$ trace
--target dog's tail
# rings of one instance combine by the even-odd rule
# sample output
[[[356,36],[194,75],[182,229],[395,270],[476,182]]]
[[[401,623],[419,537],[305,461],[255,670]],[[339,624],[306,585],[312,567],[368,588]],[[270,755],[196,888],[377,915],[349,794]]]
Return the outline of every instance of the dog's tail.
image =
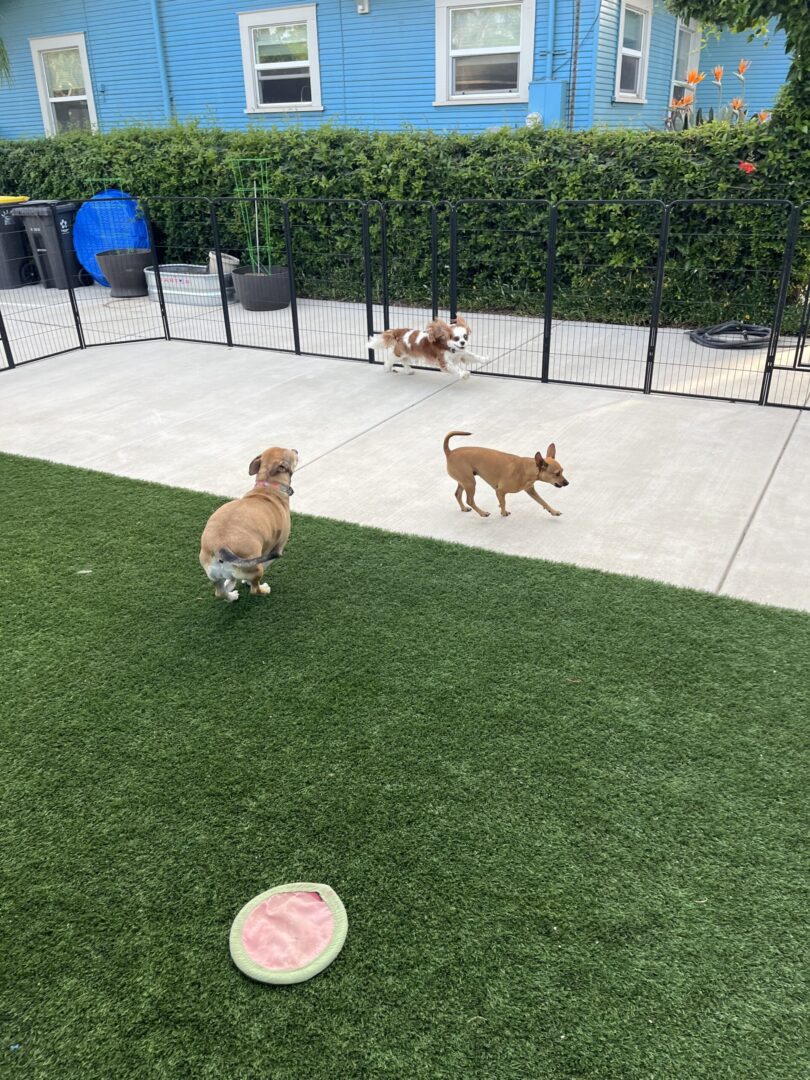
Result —
[[[470,436],[472,433],[465,431],[450,431],[445,437],[443,447],[445,455],[449,455],[449,442],[451,438],[458,436]]]
[[[268,563],[281,557],[279,552],[271,552],[256,557],[244,559],[238,556],[226,547],[219,549],[211,563],[208,573],[212,580],[217,579],[227,580],[233,578],[233,570],[248,570]]]

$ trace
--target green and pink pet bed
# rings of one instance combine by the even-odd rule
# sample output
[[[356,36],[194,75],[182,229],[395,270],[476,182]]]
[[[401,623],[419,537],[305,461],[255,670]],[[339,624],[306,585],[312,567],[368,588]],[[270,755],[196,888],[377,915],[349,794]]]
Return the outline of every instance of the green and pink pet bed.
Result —
[[[345,941],[348,924],[346,912],[340,898],[328,885],[308,883],[293,883],[275,887],[254,897],[238,913],[231,927],[229,943],[231,956],[237,967],[250,978],[266,983],[284,985],[303,982],[320,973],[337,957]]]

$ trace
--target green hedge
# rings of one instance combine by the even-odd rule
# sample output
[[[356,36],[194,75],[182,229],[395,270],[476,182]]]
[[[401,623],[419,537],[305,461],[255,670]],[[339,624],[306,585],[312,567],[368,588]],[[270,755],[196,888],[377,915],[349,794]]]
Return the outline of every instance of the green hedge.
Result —
[[[707,125],[685,133],[597,130],[573,133],[538,129],[501,130],[474,135],[415,132],[375,133],[336,128],[225,131],[195,125],[122,129],[102,135],[78,133],[51,139],[0,142],[0,191],[43,197],[88,197],[111,179],[135,194],[157,197],[152,208],[165,261],[201,261],[210,245],[210,228],[204,203],[176,203],[169,197],[228,196],[235,194],[230,157],[264,159],[271,177],[270,194],[282,198],[443,201],[498,200],[487,205],[467,204],[459,209],[459,308],[535,312],[543,302],[547,219],[542,208],[506,204],[500,200],[785,199],[798,203],[810,198],[810,137],[799,122],[775,125]],[[678,326],[744,316],[768,322],[784,246],[785,212],[749,203],[746,207],[693,206],[674,213],[664,295],[664,320]],[[657,212],[647,207],[568,207],[560,215],[555,311],[558,316],[631,323],[647,319],[658,230]],[[291,208],[301,294],[358,300],[362,295],[363,269],[359,208],[327,202]],[[389,219],[391,301],[424,303],[430,295],[429,214],[424,204],[392,208]],[[246,241],[236,210],[230,207],[221,213],[222,247],[243,255]],[[793,320],[802,284],[810,274],[810,242],[803,236],[796,261],[788,320]],[[447,301],[447,219],[440,211],[440,265],[441,301]],[[375,290],[379,293],[379,223],[371,213]],[[273,243],[282,258],[280,219],[271,228]],[[738,162],[753,161],[758,171],[746,176]]]

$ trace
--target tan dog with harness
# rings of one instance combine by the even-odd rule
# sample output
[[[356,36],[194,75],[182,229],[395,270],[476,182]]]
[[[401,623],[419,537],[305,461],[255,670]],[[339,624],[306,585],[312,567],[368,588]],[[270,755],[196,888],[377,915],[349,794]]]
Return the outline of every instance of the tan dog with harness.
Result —
[[[261,581],[266,565],[282,556],[291,531],[289,500],[294,491],[289,483],[298,463],[297,450],[271,447],[252,460],[249,467],[249,475],[257,477],[253,489],[240,498],[220,506],[209,518],[201,539],[200,564],[214,586],[216,596],[232,602],[238,599],[238,582],[249,583],[251,595],[269,594],[271,586]]]
[[[467,446],[449,450],[450,438],[472,434],[464,431],[451,431],[445,437],[443,447],[446,457],[448,474],[457,482],[455,497],[463,513],[474,509],[481,517],[490,516],[488,512],[481,510],[474,501],[477,475],[495,489],[502,517],[509,516],[505,499],[506,494],[524,491],[553,516],[560,516],[560,512],[553,508],[541,498],[534,488],[535,481],[546,482],[560,489],[570,483],[563,477],[563,468],[556,459],[556,448],[554,442],[549,445],[545,457],[538,451],[532,459],[485,448]],[[461,499],[462,492],[466,494],[467,506]]]

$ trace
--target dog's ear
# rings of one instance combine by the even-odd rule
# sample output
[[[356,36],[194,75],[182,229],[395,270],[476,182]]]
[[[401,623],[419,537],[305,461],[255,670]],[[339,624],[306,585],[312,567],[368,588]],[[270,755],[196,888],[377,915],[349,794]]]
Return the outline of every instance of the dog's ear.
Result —
[[[427,330],[428,340],[433,344],[443,346],[447,344],[449,337],[446,325],[437,320],[428,324]]]
[[[552,459],[556,459],[556,446],[552,441],[547,448],[546,457]]]
[[[453,325],[460,326],[469,331],[469,326],[463,316],[457,314],[453,321]]]
[[[261,454],[252,460],[249,466],[249,475],[252,476],[257,474],[259,470],[261,463]]]
[[[535,461],[538,471],[546,467],[546,463],[541,453],[538,451],[535,455]]]

